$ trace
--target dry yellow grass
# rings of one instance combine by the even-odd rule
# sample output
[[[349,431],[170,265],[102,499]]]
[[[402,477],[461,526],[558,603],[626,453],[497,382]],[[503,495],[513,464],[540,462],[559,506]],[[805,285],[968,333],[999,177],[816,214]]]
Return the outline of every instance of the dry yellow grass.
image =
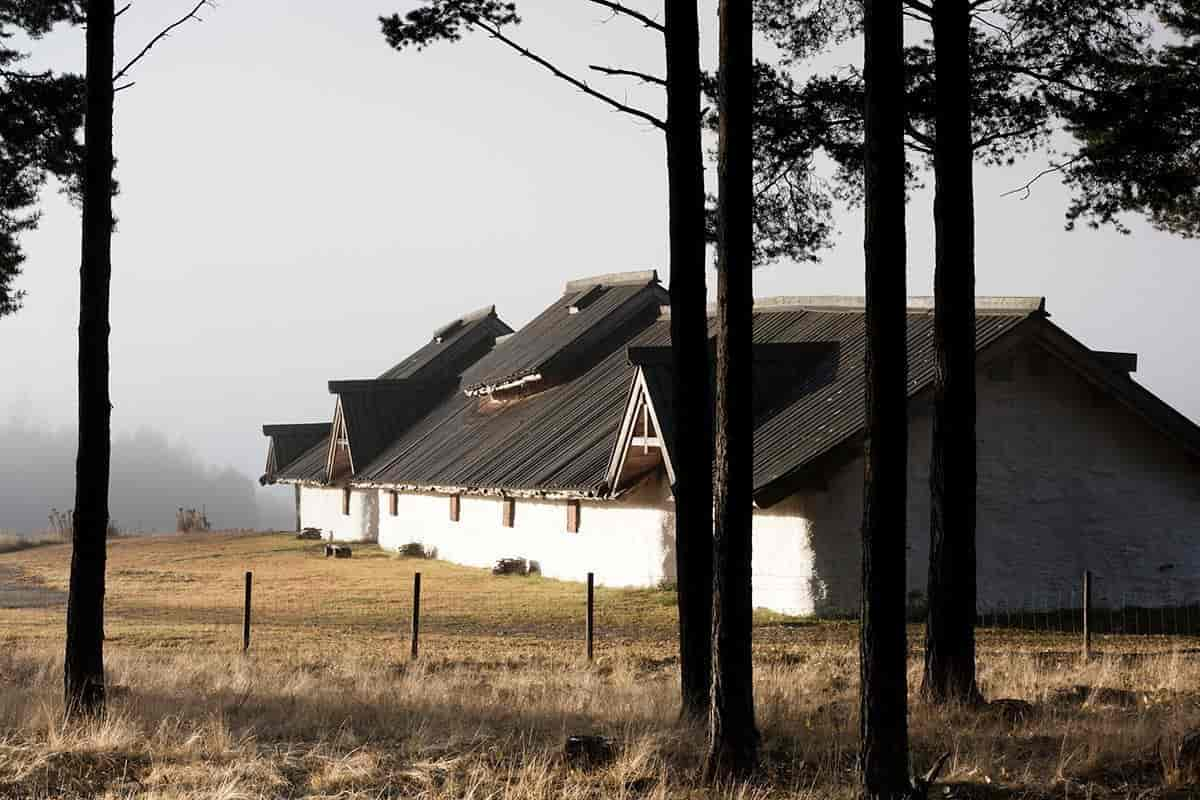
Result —
[[[857,664],[854,625],[799,622],[762,614],[756,628],[756,693],[765,754],[763,775],[752,783],[709,790],[694,786],[704,733],[677,723],[673,609],[665,592],[599,591],[597,612],[601,634],[594,666],[579,659],[583,592],[579,585],[539,579],[505,578],[437,562],[403,560],[361,547],[350,561],[325,560],[314,545],[279,536],[207,536],[117,541],[111,549],[107,656],[111,682],[121,687],[104,719],[79,729],[60,726],[62,601],[68,552],[51,546],[0,557],[0,603],[20,585],[23,608],[0,608],[0,797],[225,798],[291,797],[546,798],[853,798]],[[1200,665],[1191,642],[1149,638],[1100,641],[1105,656],[1083,665],[1073,640],[985,631],[981,647],[981,680],[988,696],[1022,698],[1034,704],[1034,713],[1012,721],[995,712],[935,711],[913,704],[914,761],[919,767],[950,750],[944,783],[959,798],[1156,798],[1200,796],[1185,784],[1170,754],[1184,732],[1200,725]],[[569,733],[599,733],[618,742],[615,761],[592,769],[571,768],[559,755]],[[419,662],[406,660],[411,573],[422,570],[426,629]],[[246,568],[255,571],[255,628],[251,654],[240,655],[241,579]],[[912,660],[909,681],[915,686],[920,662]]]

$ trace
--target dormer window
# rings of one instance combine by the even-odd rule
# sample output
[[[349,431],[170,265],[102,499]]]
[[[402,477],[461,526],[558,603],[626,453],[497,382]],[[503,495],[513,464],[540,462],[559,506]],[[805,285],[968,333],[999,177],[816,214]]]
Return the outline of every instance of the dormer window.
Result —
[[[453,333],[463,326],[463,320],[460,318],[436,330],[433,335],[433,339],[435,343],[442,343]]]
[[[568,300],[567,309],[569,314],[577,314],[597,299],[604,291],[603,286],[595,285],[578,292]]]

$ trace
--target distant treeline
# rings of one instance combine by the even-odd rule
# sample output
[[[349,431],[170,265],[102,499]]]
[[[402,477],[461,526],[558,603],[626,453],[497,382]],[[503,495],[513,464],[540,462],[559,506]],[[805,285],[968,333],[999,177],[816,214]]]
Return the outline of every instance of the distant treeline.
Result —
[[[203,509],[214,529],[249,528],[289,529],[294,526],[291,493],[259,489],[254,479],[231,468],[212,468],[187,447],[171,444],[163,433],[143,428],[132,434],[115,436],[112,443],[111,515],[125,533],[176,531],[179,508]],[[69,509],[73,506],[76,439],[74,430],[38,428],[21,421],[0,422],[0,530],[30,533],[49,529],[50,509]]]

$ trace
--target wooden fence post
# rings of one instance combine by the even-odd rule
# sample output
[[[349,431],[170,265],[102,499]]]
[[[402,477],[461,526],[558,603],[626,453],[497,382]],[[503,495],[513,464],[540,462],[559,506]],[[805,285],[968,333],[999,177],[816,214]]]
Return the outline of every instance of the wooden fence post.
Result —
[[[590,572],[587,575],[587,597],[586,620],[586,654],[588,662],[592,662],[594,658],[594,573]]]
[[[1083,577],[1082,603],[1083,609],[1082,617],[1083,637],[1083,655],[1085,660],[1090,660],[1091,640],[1090,618],[1091,616],[1091,574],[1090,570],[1085,570]]]
[[[413,595],[412,622],[411,657],[414,660],[418,658],[419,650],[419,630],[420,608],[421,580],[421,572],[414,572]]]
[[[248,571],[245,574],[245,591],[244,604],[243,627],[243,652],[247,652],[250,645],[251,607],[252,583],[252,572]]]

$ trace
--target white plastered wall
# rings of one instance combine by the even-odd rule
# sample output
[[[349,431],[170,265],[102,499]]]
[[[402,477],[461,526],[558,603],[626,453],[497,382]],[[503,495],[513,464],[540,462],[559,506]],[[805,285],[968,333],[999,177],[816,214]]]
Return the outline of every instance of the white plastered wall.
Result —
[[[674,577],[673,513],[664,482],[653,481],[618,501],[581,501],[579,532],[567,533],[567,501],[515,498],[514,527],[502,526],[502,499],[491,496],[461,495],[459,522],[450,521],[450,498],[445,494],[401,492],[397,499],[397,516],[390,515],[389,491],[379,492],[379,544],[393,550],[413,541],[437,550],[437,558],[469,566],[492,567],[500,558],[524,558],[537,561],[543,576],[567,580],[582,580],[592,571],[598,584],[615,587],[646,587]]]
[[[1094,572],[1093,599],[1099,604],[1176,605],[1200,600],[1200,466],[1189,460],[1178,444],[1170,441],[1133,412],[1091,386],[1061,361],[1032,348],[1014,357],[1011,380],[994,380],[981,375],[978,556],[981,609],[1019,605],[1038,609],[1069,603],[1078,592],[1084,569]],[[923,583],[927,572],[915,576]]]
[[[985,612],[1019,608],[1039,610],[1078,607],[1082,571],[1091,570],[1096,605],[1175,605],[1200,601],[1200,468],[1139,417],[1090,385],[1067,365],[1031,344],[1010,355],[1005,370],[980,370],[978,388],[978,488],[977,553],[979,609]],[[852,613],[858,608],[863,462],[859,457],[831,475],[826,492],[807,492],[801,497],[813,523],[815,610],[823,614]],[[908,600],[912,606],[924,604],[929,558],[929,466],[932,423],[927,402],[914,408],[910,432],[909,505],[906,523]]]
[[[795,495],[765,510],[755,509],[753,517],[752,568],[752,602],[754,606],[793,615],[810,615],[816,611],[817,598],[824,589],[814,578],[815,556],[812,546],[812,528],[805,496]]]
[[[413,541],[437,550],[437,558],[469,566],[492,567],[499,559],[520,557],[537,561],[544,576],[567,580],[584,580],[591,570],[598,584],[616,587],[650,587],[675,579],[674,521],[668,486],[661,477],[616,501],[581,501],[579,533],[567,533],[567,501],[516,498],[513,528],[502,527],[502,502],[498,497],[463,495],[458,523],[450,521],[450,501],[448,495],[401,492],[397,498],[397,515],[391,516],[389,491],[380,491],[379,544],[393,551]],[[766,511],[755,511],[754,605],[790,614],[813,614],[812,577],[813,558],[809,542],[810,527],[798,499],[791,499]]]
[[[379,513],[378,494],[375,490],[353,489],[350,494],[349,514],[343,514],[343,489],[336,487],[320,487],[302,486],[300,498],[301,526],[320,529],[326,538],[331,531],[336,540],[354,542],[373,542],[377,540]]]

